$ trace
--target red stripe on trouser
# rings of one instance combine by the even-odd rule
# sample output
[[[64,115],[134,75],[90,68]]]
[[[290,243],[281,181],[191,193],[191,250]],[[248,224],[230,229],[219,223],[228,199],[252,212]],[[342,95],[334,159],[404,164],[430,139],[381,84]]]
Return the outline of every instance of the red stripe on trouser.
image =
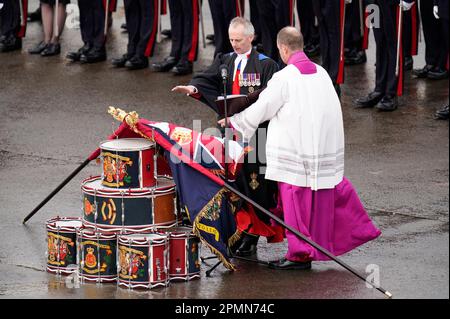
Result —
[[[236,17],[240,17],[241,15],[240,9],[240,5],[239,1],[241,0],[235,0],[236,10]]]
[[[196,59],[197,48],[198,44],[199,28],[199,15],[198,0],[192,0],[193,27],[192,38],[191,48],[188,55],[188,59],[191,63],[192,62]]]
[[[289,0],[289,6],[290,22],[290,26],[294,26],[295,21],[294,16],[294,6],[293,4],[294,0]]]
[[[369,34],[370,30],[367,25],[367,19],[369,15],[364,9],[364,22],[363,20],[364,26],[364,30],[362,48],[363,50],[367,50],[368,49],[369,41]]]
[[[161,0],[161,13],[162,15],[166,15],[167,13],[167,0]]]
[[[152,32],[146,47],[145,54],[145,56],[149,57],[151,55],[154,44],[156,39],[156,35],[158,27],[158,22],[159,24],[158,17],[159,17],[158,10],[158,1],[160,0],[153,0],[154,4],[154,17],[153,21]]]
[[[412,7],[411,10],[411,16],[412,20],[411,23],[412,33],[411,50],[410,55],[414,56],[418,54],[418,38],[417,40],[418,34],[418,29],[417,10],[417,3],[415,2]]]
[[[108,11],[111,12],[112,12],[116,11],[117,3],[117,1],[115,0],[110,0],[109,3]],[[103,9],[106,10],[107,2],[107,0],[102,0],[103,5]]]
[[[20,0],[18,1],[22,1],[23,13],[23,26],[21,25],[17,35],[20,38],[24,38],[26,33],[27,24],[28,8],[28,0]]]
[[[396,26],[397,36],[400,32],[400,39],[399,44],[400,42],[399,55],[399,61],[397,67],[398,67],[397,90],[397,96],[402,96],[403,94],[403,49],[402,40],[403,42],[402,35],[402,25],[399,24],[399,20],[400,10],[398,6],[397,9],[397,15]]]
[[[340,84],[344,83],[344,46],[343,35],[344,31],[343,29],[345,22],[344,12],[345,8],[345,0],[340,0],[340,37],[339,41],[340,45],[340,49],[339,68],[336,83]]]

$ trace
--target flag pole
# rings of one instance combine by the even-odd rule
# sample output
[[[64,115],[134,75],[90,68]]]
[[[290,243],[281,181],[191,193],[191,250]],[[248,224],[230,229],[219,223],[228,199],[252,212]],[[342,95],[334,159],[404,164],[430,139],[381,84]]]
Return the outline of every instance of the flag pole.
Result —
[[[204,25],[203,12],[202,5],[202,1],[200,0],[198,0],[199,13],[200,17],[200,23],[202,36],[203,46],[204,50],[206,47],[205,32]]]
[[[216,175],[212,178],[208,175],[208,171],[206,170],[198,163],[189,158],[182,156],[180,159],[185,163],[197,170],[202,174],[208,177],[217,184],[234,193],[253,206],[271,218],[286,229],[293,233],[293,234],[307,243],[355,275],[390,298],[392,298],[392,294],[384,289],[382,287],[371,282],[356,270],[351,267],[320,245],[309,239],[292,227],[288,225],[282,220],[266,209],[230,185],[224,180]],[[110,106],[108,113],[112,115],[116,119],[126,124],[135,132],[140,133],[137,127],[139,120],[138,114],[134,112],[127,113],[121,109]],[[172,147],[169,151],[172,154],[178,156],[178,152],[177,149]],[[217,263],[213,268],[209,270],[209,273],[219,265],[221,263]]]
[[[85,167],[88,165],[91,160],[92,159],[88,158],[78,167],[60,184],[38,205],[24,218],[23,223],[24,224],[34,215],[49,201],[69,182]]]
[[[224,187],[230,191],[234,193],[255,207],[274,220],[279,224],[310,245],[346,269],[390,298],[392,298],[392,294],[384,289],[380,286],[374,284],[356,270],[347,264],[327,250],[318,244],[306,237],[297,230],[292,227],[288,225],[282,220],[266,209],[224,181]]]
[[[105,15],[104,30],[104,34],[105,38],[106,38],[108,31],[109,14],[110,0],[106,0],[105,9]]]

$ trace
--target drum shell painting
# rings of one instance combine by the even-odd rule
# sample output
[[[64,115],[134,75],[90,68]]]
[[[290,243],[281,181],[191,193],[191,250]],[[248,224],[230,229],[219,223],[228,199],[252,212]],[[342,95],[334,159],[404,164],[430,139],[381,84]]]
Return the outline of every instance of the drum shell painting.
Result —
[[[177,223],[175,196],[175,184],[170,179],[164,179],[160,186],[152,189],[133,189],[120,192],[116,190],[108,189],[100,186],[99,177],[94,177],[83,182],[82,190],[83,192],[83,219],[87,227],[91,227],[96,226],[101,229],[108,230],[119,230],[123,227],[130,231],[146,231],[158,227],[171,226]],[[97,211],[95,214],[95,207]]]
[[[144,288],[149,289],[160,286],[167,286],[168,282],[168,269],[167,260],[168,241],[166,236],[152,234],[147,237],[155,237],[156,240],[151,239],[133,240],[128,236],[119,236],[118,241],[118,258],[119,266],[118,278],[119,286],[123,286],[131,288]]]
[[[117,262],[116,253],[117,238],[116,234],[110,233],[105,233],[85,230],[77,233],[79,268],[79,272],[82,278],[89,281],[104,282],[111,282],[117,280]]]
[[[154,144],[144,139],[118,139],[120,140],[107,141],[100,144],[103,170],[102,175],[102,185],[107,187],[118,188],[136,188],[151,187],[156,184],[156,176],[154,160],[155,151]],[[139,144],[129,148],[136,148],[136,150],[122,150],[127,148],[127,143]]]
[[[200,240],[191,233],[188,232],[182,233],[175,231],[169,233],[169,277],[171,281],[182,280],[190,280],[196,278],[200,278],[200,268],[201,264],[200,260],[199,251]]]
[[[53,273],[65,274],[64,275],[73,273],[76,269],[77,255],[76,234],[77,228],[81,227],[81,218],[70,217],[60,218],[58,217],[47,221],[47,271]]]

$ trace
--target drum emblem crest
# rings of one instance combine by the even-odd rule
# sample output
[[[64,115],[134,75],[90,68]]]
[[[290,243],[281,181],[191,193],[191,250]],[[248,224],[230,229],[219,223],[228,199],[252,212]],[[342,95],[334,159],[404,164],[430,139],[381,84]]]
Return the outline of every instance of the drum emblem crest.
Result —
[[[90,247],[86,248],[87,254],[85,258],[85,263],[88,268],[92,268],[96,267],[97,263],[97,261],[95,255],[93,254],[94,252],[94,248]]]
[[[127,166],[133,166],[133,161],[129,158],[110,153],[102,153],[103,160],[104,184],[108,186],[123,186],[124,183],[131,184],[131,176],[128,175],[127,170]]]
[[[57,235],[50,234],[48,237],[48,261],[52,264],[62,266],[66,265],[66,259],[68,259],[68,262],[71,262],[69,246],[74,246],[74,243],[68,238],[57,238]],[[61,237],[63,236],[58,236]],[[58,255],[59,252],[59,257]]]
[[[144,277],[146,271],[142,267],[144,266],[144,262],[148,257],[139,251],[121,246],[119,250],[120,277],[127,279],[136,279],[139,277]]]

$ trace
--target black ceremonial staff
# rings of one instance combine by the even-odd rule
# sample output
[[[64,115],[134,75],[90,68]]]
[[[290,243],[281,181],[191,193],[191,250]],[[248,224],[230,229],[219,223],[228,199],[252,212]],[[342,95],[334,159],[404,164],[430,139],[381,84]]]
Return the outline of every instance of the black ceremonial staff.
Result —
[[[68,183],[82,170],[93,160],[94,160],[98,157],[100,153],[100,149],[99,148],[95,151],[85,160],[62,182],[58,186],[38,205],[24,218],[23,223],[24,224],[44,206],[48,202]],[[112,139],[118,137],[123,131],[127,126],[122,124],[112,135],[107,138]]]

